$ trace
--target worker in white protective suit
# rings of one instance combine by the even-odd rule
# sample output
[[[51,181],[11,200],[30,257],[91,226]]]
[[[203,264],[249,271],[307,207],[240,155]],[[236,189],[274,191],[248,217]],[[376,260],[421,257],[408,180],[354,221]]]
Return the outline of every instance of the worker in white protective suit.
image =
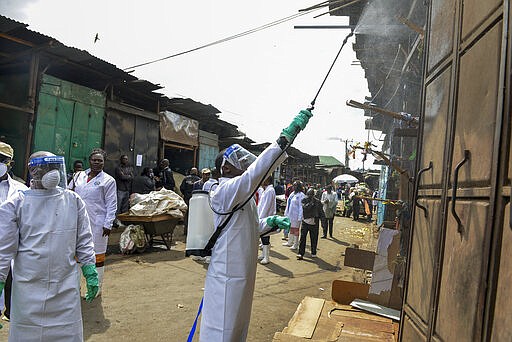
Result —
[[[250,320],[256,272],[259,235],[277,227],[285,229],[289,228],[289,221],[286,217],[273,216],[259,221],[253,196],[260,182],[275,170],[287,156],[284,150],[294,139],[300,130],[304,128],[312,114],[304,109],[294,119],[290,126],[283,130],[277,142],[270,145],[257,158],[238,145],[232,145],[216,158],[216,166],[221,172],[218,186],[212,191],[211,198],[215,224],[218,228],[230,215],[225,214],[235,211],[221,232],[212,250],[211,261],[208,269],[205,283],[203,311],[200,329],[200,342],[238,342],[246,340]]]
[[[306,196],[303,191],[304,189],[302,182],[296,180],[293,185],[294,191],[288,198],[286,207],[284,215],[289,218],[291,222],[291,226],[289,236],[287,243],[283,243],[284,246],[288,246],[293,250],[297,250],[299,245],[299,235],[303,218],[303,212],[302,201]]]
[[[272,184],[273,179],[271,175],[265,179],[262,185],[262,191],[259,198],[258,207],[258,214],[259,220],[276,214],[276,196],[274,188]],[[262,255],[257,259],[260,259],[260,263],[264,265],[270,263],[270,235],[265,235],[261,236],[262,250]]]
[[[28,189],[24,184],[17,181],[12,178],[9,173],[11,170],[14,163],[13,159],[14,155],[14,149],[8,144],[0,141],[0,204],[4,203],[8,198],[20,191],[24,191]],[[12,281],[12,266],[11,268],[5,282],[4,292],[0,291],[0,312],[4,311],[1,320],[6,321],[10,320],[11,297]],[[5,302],[5,311],[2,310]]]
[[[9,336],[9,342],[83,341],[83,333],[79,287],[76,280],[79,272],[77,261],[81,263],[87,286],[86,300],[92,300],[98,288],[98,281],[94,263],[94,250],[89,220],[84,203],[77,194],[65,189],[66,174],[64,164],[64,158],[47,152],[36,152],[30,158],[28,166],[32,177],[30,189],[25,191],[16,193],[0,206],[0,285],[2,289],[13,257],[14,265],[11,314]]]
[[[109,237],[113,223],[116,217],[117,205],[117,191],[115,179],[107,173],[103,171],[106,154],[104,150],[96,148],[91,151],[89,158],[90,168],[77,174],[69,184],[68,188],[73,189],[85,202],[91,225],[94,243],[94,249],[96,256],[96,267],[99,279],[99,286],[98,297],[101,293],[104,276],[106,252]]]

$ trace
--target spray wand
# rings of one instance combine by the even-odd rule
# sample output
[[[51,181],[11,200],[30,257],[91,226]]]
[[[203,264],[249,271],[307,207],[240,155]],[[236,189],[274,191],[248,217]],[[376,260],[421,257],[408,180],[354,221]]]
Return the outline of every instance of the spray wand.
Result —
[[[343,48],[346,44],[349,38],[355,33],[352,29],[349,34],[345,37],[339,50],[330,67],[326,75],[317,92],[313,100],[311,101],[310,106],[307,110],[312,111],[314,108],[315,103],[317,98],[327,79],[330,73],[340,54]]]
[[[346,44],[349,38],[355,33],[352,29],[351,32],[345,37],[339,50],[328,71],[315,96],[307,110],[311,112],[314,108],[315,102],[329,75],[341,52],[343,48]],[[208,196],[208,199],[210,207],[216,214],[221,215],[230,215],[239,210],[253,197],[259,187],[263,182],[266,176],[258,182],[258,185],[250,196],[241,204],[234,207],[233,210],[226,212],[220,212],[215,210],[211,202],[211,196]],[[281,153],[271,165],[269,169],[270,171],[275,164],[286,151],[292,144],[294,139],[291,141],[289,141],[283,149]],[[296,131],[294,135],[296,136],[301,129],[299,126],[295,126],[294,129]]]

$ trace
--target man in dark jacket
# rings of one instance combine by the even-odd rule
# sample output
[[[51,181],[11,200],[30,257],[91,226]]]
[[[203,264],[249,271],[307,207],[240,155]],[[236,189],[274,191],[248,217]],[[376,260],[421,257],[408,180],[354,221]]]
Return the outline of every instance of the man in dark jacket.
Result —
[[[319,230],[319,220],[322,215],[322,203],[314,196],[316,191],[312,188],[309,188],[306,193],[306,198],[302,199],[303,213],[303,218],[301,227],[299,247],[299,251],[297,255],[297,260],[302,260],[305,253],[306,241],[307,234],[310,233],[311,249],[311,257],[316,258]]]
[[[190,169],[189,174],[183,180],[180,186],[180,190],[183,195],[183,198],[188,207],[190,199],[192,197],[192,193],[194,185],[194,183],[200,180],[197,168],[194,167]],[[184,218],[184,234],[187,235],[188,225],[188,209]]]
[[[115,177],[117,189],[117,214],[123,213],[129,211],[129,198],[131,191],[132,182],[134,175],[134,171],[132,166],[128,164],[128,156],[123,154],[120,158],[120,165],[115,168]]]
[[[170,164],[168,159],[163,159],[160,163],[158,168],[155,172],[155,184],[156,190],[160,190],[164,187],[165,189],[175,191],[175,182],[171,168],[169,166]]]
[[[204,183],[205,183],[210,179],[211,175],[211,170],[208,168],[203,168],[201,172],[201,179],[200,179],[193,184],[193,190],[202,190]]]
[[[140,176],[135,176],[132,185],[132,193],[147,194],[155,190],[155,184],[153,170],[149,167],[145,167],[142,172]]]

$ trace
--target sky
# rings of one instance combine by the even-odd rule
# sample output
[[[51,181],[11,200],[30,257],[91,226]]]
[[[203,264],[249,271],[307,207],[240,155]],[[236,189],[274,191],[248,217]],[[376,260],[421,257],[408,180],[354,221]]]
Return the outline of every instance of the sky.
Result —
[[[318,18],[313,17],[328,11],[324,8],[317,11],[245,36],[176,57],[134,69],[133,75],[165,87],[159,91],[170,97],[186,97],[205,104],[210,104],[221,110],[220,118],[234,124],[250,138],[258,143],[275,141],[281,131],[301,109],[307,108],[317,92],[345,37],[350,32],[345,29],[294,29],[294,25],[347,25],[349,18],[324,15]],[[66,45],[84,50],[122,69],[191,49],[297,14],[299,10],[317,4],[321,1],[291,0],[260,0],[241,5],[241,1],[227,0],[181,1],[169,0],[101,0],[78,1],[60,0],[1,0],[0,14],[29,25],[29,29],[55,38]],[[380,147],[381,132],[371,132],[364,130],[364,111],[346,106],[345,102],[350,99],[362,102],[369,94],[363,68],[357,64],[352,37],[343,50],[317,98],[313,117],[306,128],[293,143],[295,147],[308,154],[334,156],[343,163],[345,159],[345,138],[362,144],[368,139]],[[350,159],[349,167],[354,170],[363,167],[362,156],[358,151],[355,159]],[[376,169],[372,157],[368,157],[364,167]],[[94,42],[97,33],[100,40]]]

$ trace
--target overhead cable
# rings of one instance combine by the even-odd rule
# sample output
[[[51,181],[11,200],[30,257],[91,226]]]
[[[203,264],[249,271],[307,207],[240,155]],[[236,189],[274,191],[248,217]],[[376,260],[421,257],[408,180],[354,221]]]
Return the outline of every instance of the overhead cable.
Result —
[[[142,63],[132,66],[122,69],[124,70],[128,70],[151,64],[186,54],[215,45],[229,41],[238,38],[263,30],[294,19],[301,16],[305,15],[317,10],[319,8],[315,8],[308,11],[300,12],[284,18],[274,21],[252,29],[215,41],[198,47],[177,53],[168,56]]]

